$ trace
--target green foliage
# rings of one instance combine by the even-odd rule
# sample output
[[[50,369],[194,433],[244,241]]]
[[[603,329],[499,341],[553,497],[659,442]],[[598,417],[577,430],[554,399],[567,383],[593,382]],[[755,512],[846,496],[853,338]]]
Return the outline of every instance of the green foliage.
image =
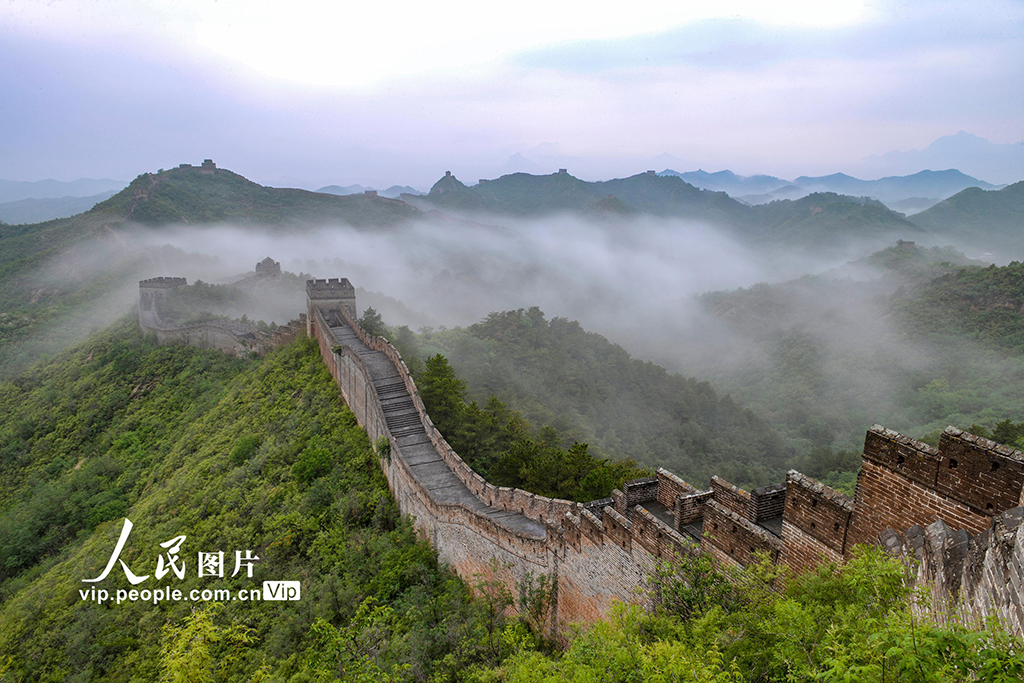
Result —
[[[261,443],[261,439],[259,435],[251,434],[244,436],[237,440],[236,444],[231,453],[231,459],[234,464],[240,465],[254,456]]]
[[[560,318],[548,320],[538,308],[494,313],[471,327],[422,334],[420,347],[444,352],[468,388],[467,396],[484,407],[469,405],[465,425],[487,424],[476,431],[500,442],[475,454],[471,451],[479,439],[462,439],[453,424],[442,430],[450,442],[464,444],[455,450],[504,482],[519,481],[534,474],[539,482],[566,480],[569,486],[589,491],[610,490],[609,481],[628,475],[623,472],[602,472],[602,481],[586,480],[573,469],[590,458],[627,457],[650,467],[662,466],[694,482],[706,481],[715,473],[741,485],[759,484],[784,477],[789,453],[771,427],[728,397],[715,392],[708,383],[673,375],[656,365],[631,358],[624,350],[599,335],[584,331],[579,323]],[[586,451],[554,453],[544,447],[551,441],[539,437],[516,445],[517,452],[499,464],[500,453],[508,453],[518,440],[515,427],[507,428],[507,407],[519,412],[532,424],[550,425],[564,436],[551,445],[565,448],[574,442],[590,444]],[[500,409],[488,397],[499,396]]]
[[[331,471],[334,459],[330,451],[319,437],[313,437],[301,452],[292,467],[292,474],[301,483],[308,484]]]
[[[0,581],[0,670],[14,680],[337,680],[458,680],[473,667],[496,665],[509,649],[499,645],[506,618],[498,620],[496,656],[488,638],[486,608],[451,571],[438,565],[435,553],[397,512],[371,443],[343,403],[314,342],[305,338],[260,360],[242,360],[185,346],[158,346],[138,337],[134,320],[125,320],[119,326],[0,388],[0,550],[4,564]],[[226,602],[221,606],[185,602],[101,604],[79,598],[83,578],[97,576],[109,557],[126,515],[135,525],[121,558],[138,574],[152,574],[160,543],[184,533],[185,580],[167,576],[159,585],[183,589],[259,587],[261,580],[300,580],[303,599],[297,602]],[[260,557],[252,581],[246,577],[198,578],[195,551],[248,549]],[[100,586],[129,588],[119,567]]]
[[[906,683],[949,683],[1020,680],[1024,667],[1024,651],[1019,642],[996,628],[974,631],[953,625],[942,625],[915,617],[910,609],[915,598],[904,585],[905,569],[900,561],[875,548],[860,548],[856,557],[845,565],[826,564],[799,577],[789,577],[785,590],[777,589],[782,576],[766,561],[741,570],[722,571],[700,556],[684,557],[658,574],[653,589],[662,606],[652,615],[636,607],[618,607],[610,619],[580,633],[561,656],[524,650],[510,656],[501,667],[477,674],[478,681],[697,681],[762,682],[819,681],[857,683],[864,681],[898,681]]]
[[[363,330],[374,336],[387,336],[389,331],[380,314],[374,308],[370,307],[364,311],[363,316],[358,319],[358,323]]]
[[[962,269],[936,279],[913,292],[906,293],[893,302],[894,312],[902,317],[917,335],[940,342],[954,344],[963,339],[972,339],[991,346],[1010,350],[1018,354],[1024,350],[1024,324],[1020,311],[1024,305],[1024,263],[1013,262],[1006,266]]]
[[[480,474],[496,485],[515,487],[550,497],[584,501],[605,497],[623,482],[648,474],[632,460],[610,461],[595,457],[589,453],[587,445],[574,442],[567,448],[562,448],[557,431],[546,426],[532,437],[527,422],[493,395],[482,409],[475,402],[465,403],[466,386],[443,355],[437,354],[428,358],[418,383],[420,393],[431,419],[455,450]]]
[[[245,673],[238,668],[243,649],[252,648],[256,641],[253,629],[237,623],[222,627],[215,624],[214,617],[224,605],[213,603],[192,613],[177,624],[168,624],[163,627],[160,668],[162,672],[160,681],[168,683],[206,683],[235,680]],[[258,681],[264,678],[260,670],[248,680]]]

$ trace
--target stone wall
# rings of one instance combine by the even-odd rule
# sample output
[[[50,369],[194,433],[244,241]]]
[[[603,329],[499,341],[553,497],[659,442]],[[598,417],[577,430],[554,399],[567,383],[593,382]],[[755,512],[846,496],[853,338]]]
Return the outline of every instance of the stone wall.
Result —
[[[530,576],[551,575],[555,588],[553,623],[589,622],[607,614],[614,601],[632,602],[643,598],[638,589],[644,585],[657,560],[644,545],[670,557],[673,530],[657,520],[647,520],[640,529],[609,506],[602,508],[600,520],[582,504],[543,497],[521,490],[491,485],[475,472],[454,452],[430,421],[411,376],[399,353],[384,339],[367,334],[344,309],[333,309],[370,349],[384,353],[399,372],[433,446],[469,490],[491,509],[484,513],[461,506],[438,505],[410,473],[399,444],[387,429],[383,408],[371,381],[371,374],[361,357],[351,347],[337,344],[316,301],[311,298],[308,313],[309,329],[319,344],[324,359],[359,423],[373,440],[387,438],[390,456],[381,460],[391,489],[402,511],[414,518],[414,525],[431,542],[442,560],[452,565],[461,576],[470,580],[477,576],[491,576],[492,559],[503,568],[501,577],[513,592]],[[522,536],[502,527],[493,511],[514,512],[545,524],[544,539]]]
[[[589,622],[606,615],[613,601],[641,601],[647,578],[660,562],[701,550],[727,565],[745,566],[762,554],[799,572],[825,561],[843,561],[857,543],[882,543],[891,551],[917,561],[914,582],[930,587],[932,612],[944,610],[970,621],[995,616],[1021,635],[1024,546],[1021,503],[1024,492],[1024,454],[950,427],[944,432],[938,449],[875,425],[866,435],[862,466],[853,500],[793,470],[784,482],[747,492],[715,476],[708,491],[700,491],[669,471],[660,468],[655,476],[627,482],[607,499],[582,503],[548,498],[517,489],[493,486],[468,466],[433,425],[405,362],[388,340],[367,334],[357,323],[354,288],[345,278],[307,282],[307,315],[270,335],[268,345],[286,344],[304,331],[316,337],[322,356],[357,419],[375,443],[382,438],[389,444],[380,461],[397,502],[446,562],[465,578],[498,576],[514,591],[531,576],[549,575],[554,585],[553,623]],[[338,343],[325,318],[326,311],[345,323],[365,346],[393,363],[431,447],[469,493],[474,506],[441,503],[417,481],[391,432],[367,363],[353,347]],[[185,280],[164,278],[140,283],[140,326],[165,340],[218,345],[217,334],[241,335],[229,326],[164,328],[155,312],[158,298]],[[543,532],[525,533],[500,520],[510,514],[532,519]]]
[[[256,354],[262,355],[282,345],[289,343],[306,332],[306,314],[268,333],[262,332],[254,325],[237,321],[216,319],[188,325],[170,325],[161,320],[159,312],[160,299],[173,289],[187,285],[186,278],[170,277],[161,277],[140,281],[139,318],[140,332],[144,335],[153,335],[160,344],[180,344],[217,350],[232,355]]]
[[[490,509],[520,514],[546,525],[543,540],[512,534],[478,512],[436,506],[408,472],[401,458],[391,458],[384,467],[401,510],[414,516],[417,528],[431,539],[440,556],[466,578],[487,572],[486,558],[497,558],[507,568],[510,585],[528,574],[548,573],[556,585],[555,623],[593,620],[605,616],[613,601],[636,601],[656,563],[699,550],[726,564],[742,566],[762,555],[801,572],[825,560],[842,561],[858,542],[877,543],[882,531],[943,519],[963,530],[984,531],[1001,508],[1020,502],[1024,478],[1024,458],[1018,452],[950,428],[937,449],[876,426],[868,432],[855,501],[793,470],[784,483],[747,492],[715,476],[708,491],[699,491],[663,468],[653,477],[627,482],[608,499],[583,503],[552,499],[488,483],[459,457],[432,424],[408,370],[397,351],[386,340],[366,334],[355,321],[354,299],[336,311],[369,349],[384,353],[397,369],[433,447],[465,486]],[[963,595],[970,600],[963,609],[970,614],[1010,613],[1014,600],[981,574],[1018,576],[1023,552],[993,543],[1002,531],[980,537],[971,548],[986,543],[985,558],[970,574],[965,568],[974,564],[936,564],[947,556],[936,550],[921,570],[921,582],[936,582],[937,600]],[[318,306],[338,299],[309,297],[309,323],[320,341],[321,350],[351,407],[372,438],[387,436],[393,450],[399,445],[390,437],[366,369],[358,355],[347,346],[335,351]],[[672,512],[671,526],[642,506],[657,502]],[[680,532],[682,525],[703,524],[699,544]],[[1019,634],[1020,618],[1010,622]],[[952,535],[961,540],[967,531]]]
[[[812,568],[823,560],[836,561],[843,559],[846,548],[846,541],[854,505],[851,499],[820,483],[795,471],[790,471],[787,476],[782,531],[783,549],[780,562],[797,572]]]
[[[994,497],[990,500],[1000,504],[1000,508],[980,510],[968,501],[980,501],[971,488],[955,489],[948,484],[949,479],[944,477],[940,486],[940,471],[947,470],[956,459],[945,452],[876,425],[866,435],[863,462],[858,478],[855,507],[847,542],[848,547],[858,543],[876,543],[880,532],[891,528],[904,529],[914,526],[927,526],[940,518],[955,528],[978,533],[988,528],[994,515],[1020,503],[1020,490],[1013,496]],[[954,445],[958,448],[956,456],[968,451],[976,458],[975,449],[968,449],[960,431],[948,428],[939,446]],[[1014,467],[1005,467],[1002,472],[1016,476]]]
[[[758,553],[766,553],[773,561],[777,561],[782,551],[782,540],[768,531],[754,524],[713,498],[706,503],[704,514],[702,549],[728,564],[743,566],[756,561]]]
[[[1024,508],[1016,507],[994,516],[990,528],[979,534],[953,529],[940,519],[925,527],[914,526],[902,532],[887,530],[880,535],[881,544],[890,552],[903,557],[907,563],[911,584],[922,588],[930,599],[921,609],[934,617],[980,627],[992,618],[998,620],[1006,630],[1020,637],[1024,632]]]

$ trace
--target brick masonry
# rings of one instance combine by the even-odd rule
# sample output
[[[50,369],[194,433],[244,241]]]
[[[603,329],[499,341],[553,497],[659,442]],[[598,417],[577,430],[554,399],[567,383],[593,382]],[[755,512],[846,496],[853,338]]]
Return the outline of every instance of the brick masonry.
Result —
[[[887,528],[903,529],[944,518],[956,528],[984,531],[994,517],[977,508],[990,499],[1000,506],[1020,502],[1021,492],[1015,489],[1024,459],[1018,452],[951,429],[944,434],[939,450],[877,426],[866,435],[864,458],[855,501],[793,470],[785,483],[746,492],[715,476],[708,491],[698,491],[672,473],[660,469],[655,477],[627,482],[608,499],[586,503],[552,500],[523,491],[492,486],[471,470],[433,428],[403,361],[386,340],[368,337],[345,310],[339,312],[372,348],[385,352],[398,369],[435,447],[467,487],[487,505],[546,522],[545,539],[520,538],[468,511],[445,511],[429,504],[430,492],[409,493],[416,481],[388,468],[389,480],[402,509],[415,517],[417,527],[431,539],[442,558],[468,579],[486,569],[486,558],[497,557],[507,566],[510,583],[528,574],[550,573],[556,586],[555,623],[588,622],[606,615],[613,601],[641,601],[646,578],[659,562],[699,549],[724,564],[743,566],[762,554],[799,572],[825,561],[842,561],[857,542],[876,543]],[[343,348],[341,355],[327,349],[333,340],[317,330],[325,325],[316,304],[311,299],[309,319],[329,366],[345,357],[352,370],[338,381],[350,405],[372,436],[387,434],[383,418],[376,415],[374,393],[358,355]],[[989,479],[946,492],[940,491],[940,464],[957,455],[961,474],[986,469]],[[637,505],[655,500],[673,511],[672,527]],[[699,544],[680,533],[680,525],[699,522],[704,530]],[[964,591],[982,602],[993,589],[978,585]],[[781,516],[780,533],[769,530],[767,524]]]
[[[380,461],[398,504],[447,563],[466,579],[497,574],[513,589],[529,576],[550,575],[555,587],[552,623],[591,622],[607,615],[612,603],[645,600],[642,589],[657,563],[700,550],[726,565],[743,566],[762,554],[797,571],[849,557],[856,543],[882,544],[892,552],[919,559],[915,581],[927,586],[933,596],[932,610],[947,609],[952,600],[963,619],[1001,618],[1017,635],[1023,635],[1021,597],[1024,586],[1024,509],[1024,454],[950,427],[935,448],[876,425],[866,435],[862,466],[853,500],[793,470],[785,482],[748,492],[714,476],[709,490],[700,491],[663,468],[653,477],[627,482],[608,499],[583,503],[545,498],[525,491],[493,486],[470,468],[447,443],[432,424],[405,363],[391,344],[358,328],[354,289],[346,279],[308,282],[306,316],[280,329],[271,344],[286,343],[304,330],[318,340],[322,356],[354,414],[372,440],[387,439],[390,450]],[[404,386],[426,442],[470,495],[475,504],[443,503],[414,474],[389,426],[366,359],[352,347],[340,343],[325,320],[327,312],[348,326],[365,346],[390,361],[398,386]],[[140,282],[140,327],[150,332],[155,318],[143,315],[165,291],[185,283],[174,278]],[[637,504],[656,502],[673,512],[668,525]],[[682,525],[703,525],[700,542],[681,532]],[[534,525],[529,533],[506,521],[512,516]]]

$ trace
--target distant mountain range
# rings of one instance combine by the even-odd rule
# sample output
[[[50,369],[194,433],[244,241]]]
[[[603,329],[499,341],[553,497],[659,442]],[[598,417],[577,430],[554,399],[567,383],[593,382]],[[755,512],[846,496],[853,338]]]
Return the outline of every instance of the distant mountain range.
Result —
[[[837,246],[849,238],[913,237],[923,232],[920,227],[874,200],[829,193],[814,193],[794,201],[784,200],[760,206],[751,206],[737,201],[724,192],[699,189],[676,175],[661,175],[649,172],[607,181],[587,182],[561,171],[550,175],[510,174],[469,186],[450,174],[438,180],[427,195],[419,197],[403,195],[403,200],[421,208],[475,215],[488,214],[528,217],[562,213],[609,219],[631,214],[641,214],[709,223],[729,230],[744,241],[766,245]]]
[[[667,168],[659,174],[676,176],[699,188],[724,192],[748,204],[761,204],[781,199],[794,199],[816,192],[832,192],[845,195],[870,197],[886,203],[890,208],[910,213],[923,210],[966,188],[996,189],[995,185],[967,175],[955,169],[940,171],[925,170],[908,176],[894,176],[871,180],[862,180],[843,173],[815,177],[802,176],[790,181],[768,175],[740,176],[728,170],[711,173],[701,170],[683,173]]]
[[[0,203],[7,203],[25,199],[55,199],[71,197],[90,197],[106,193],[112,194],[121,190],[129,184],[125,181],[109,179],[88,179],[84,178],[68,182],[52,180],[52,179],[37,181],[22,181],[0,180]]]
[[[680,172],[670,169],[662,170],[661,175],[676,175],[697,188],[725,192],[734,197],[745,195],[762,194],[767,195],[791,184],[788,181],[769,175],[741,176],[727,170],[710,173],[703,170]]]
[[[0,203],[0,222],[11,224],[37,223],[72,216],[89,210],[98,203],[107,199],[114,195],[116,191],[109,191],[86,197],[71,196],[55,198],[29,198],[8,202]]]
[[[898,238],[925,239],[928,233],[968,239],[979,249],[1012,249],[1015,258],[1024,247],[1024,181],[1000,190],[965,189],[910,219],[874,199],[820,191],[802,197],[749,206],[723,192],[701,189],[685,181],[681,175],[648,173],[605,181],[587,182],[564,172],[545,175],[514,173],[468,186],[449,173],[438,180],[427,195],[402,194],[400,199],[353,194],[338,197],[329,193],[265,187],[223,168],[210,171],[187,166],[139,176],[125,189],[82,214],[46,223],[5,227],[0,235],[4,240],[4,257],[16,259],[114,224],[249,224],[292,230],[340,223],[372,229],[414,220],[429,212],[487,218],[530,218],[564,213],[607,222],[640,215],[700,222],[726,230],[742,242],[759,247],[828,249],[841,246],[845,240],[891,241]],[[866,181],[879,188],[888,183],[919,191],[922,183],[945,189],[967,181],[963,173],[919,173],[909,177],[864,181],[841,175],[798,179],[810,187],[843,184],[857,192]],[[746,180],[728,173],[703,174],[721,185],[765,189],[770,186],[768,175]],[[787,184],[773,192],[790,191]]]
[[[1013,183],[1024,179],[1024,141],[1011,144],[995,143],[964,131],[960,131],[954,135],[940,137],[922,150],[892,151],[867,157],[850,169],[860,175],[881,175],[906,174],[922,168],[956,168],[976,177],[983,177],[997,183]]]
[[[319,188],[316,192],[319,193],[343,196],[358,194],[362,194],[368,191],[377,191],[379,196],[391,198],[399,198],[402,194],[419,195],[424,194],[411,186],[404,186],[394,185],[384,190],[375,190],[377,189],[356,184],[348,186],[331,185]]]

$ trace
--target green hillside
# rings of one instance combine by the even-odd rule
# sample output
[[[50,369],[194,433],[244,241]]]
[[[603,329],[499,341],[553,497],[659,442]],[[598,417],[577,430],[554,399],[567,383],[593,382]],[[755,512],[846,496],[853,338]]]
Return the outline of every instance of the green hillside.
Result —
[[[470,600],[466,584],[438,565],[435,555],[398,513],[368,439],[344,404],[313,342],[304,339],[260,361],[245,361],[187,347],[158,347],[140,339],[130,319],[55,360],[0,386],[0,678],[7,680],[72,681],[331,680],[342,671],[346,680],[453,680],[470,666],[495,664],[509,648],[489,637],[486,604]],[[98,576],[110,555],[126,516],[135,524],[121,557],[136,574],[151,574],[162,542],[184,533],[185,578],[150,579],[139,587],[235,589],[265,580],[302,580],[300,602],[183,602],[99,604],[79,596],[83,579]],[[195,551],[250,549],[260,558],[252,577],[198,578]],[[119,567],[100,587],[131,588]]]
[[[1024,352],[1024,263],[1013,262],[1004,267],[990,266],[986,268],[962,269],[934,280],[894,302],[896,312],[917,334],[936,339],[944,339],[955,345],[959,339],[975,340],[987,345],[1019,353]]]
[[[742,241],[762,246],[834,247],[846,240],[864,239],[887,240],[924,233],[920,227],[874,200],[827,193],[814,194],[796,201],[782,200],[756,206],[747,206],[720,192],[698,189],[677,176],[646,173],[600,182],[585,182],[565,172],[543,175],[516,173],[468,186],[451,176],[442,177],[426,196],[414,199],[423,207],[451,211],[530,217],[566,213],[581,215],[634,216],[644,215],[704,222],[729,231]]]
[[[226,169],[219,169],[209,172],[196,167],[184,166],[170,170],[140,175],[124,190],[97,207],[123,217],[124,221],[152,225],[169,223],[208,224],[235,222],[264,226],[303,226],[326,222],[336,222],[359,226],[374,225],[392,225],[419,215],[419,211],[400,201],[380,197],[370,198],[363,195],[339,196],[292,189],[264,187]]]
[[[890,240],[896,235],[912,237],[925,232],[921,228],[877,201],[866,198],[857,198],[831,193],[815,193],[797,200],[782,200],[752,207],[752,223],[757,231],[756,240],[766,243],[792,243],[810,245],[826,245],[840,241],[861,238],[883,238]]]
[[[855,467],[864,430],[876,422],[917,437],[930,436],[950,424],[979,425],[990,428],[1004,419],[1024,420],[1024,331],[1020,312],[1024,305],[1022,265],[984,268],[951,248],[925,248],[904,242],[821,276],[808,276],[786,282],[706,294],[699,299],[718,343],[713,349],[695,339],[692,354],[683,357],[695,373],[736,396],[784,435],[804,440],[801,450],[811,452],[806,473],[820,478],[828,473],[814,467],[819,455],[826,460],[839,451],[851,451],[844,467]]]
[[[984,190],[977,188],[969,188],[912,217],[913,222],[930,231],[958,238],[973,240],[978,246],[994,248],[1008,244],[1019,248],[1024,242],[1024,180],[999,190]]]
[[[560,318],[547,319],[538,308],[497,313],[470,327],[422,334],[416,340],[421,356],[443,351],[469,390],[469,397],[484,406],[492,394],[536,425],[551,425],[568,439],[588,443],[602,457],[631,458],[648,467],[664,466],[697,485],[705,485],[714,473],[744,485],[760,485],[783,478],[788,467],[793,466],[793,454],[769,425],[706,383],[671,374],[659,366],[631,358],[627,352],[598,334],[586,332],[578,323]]]

